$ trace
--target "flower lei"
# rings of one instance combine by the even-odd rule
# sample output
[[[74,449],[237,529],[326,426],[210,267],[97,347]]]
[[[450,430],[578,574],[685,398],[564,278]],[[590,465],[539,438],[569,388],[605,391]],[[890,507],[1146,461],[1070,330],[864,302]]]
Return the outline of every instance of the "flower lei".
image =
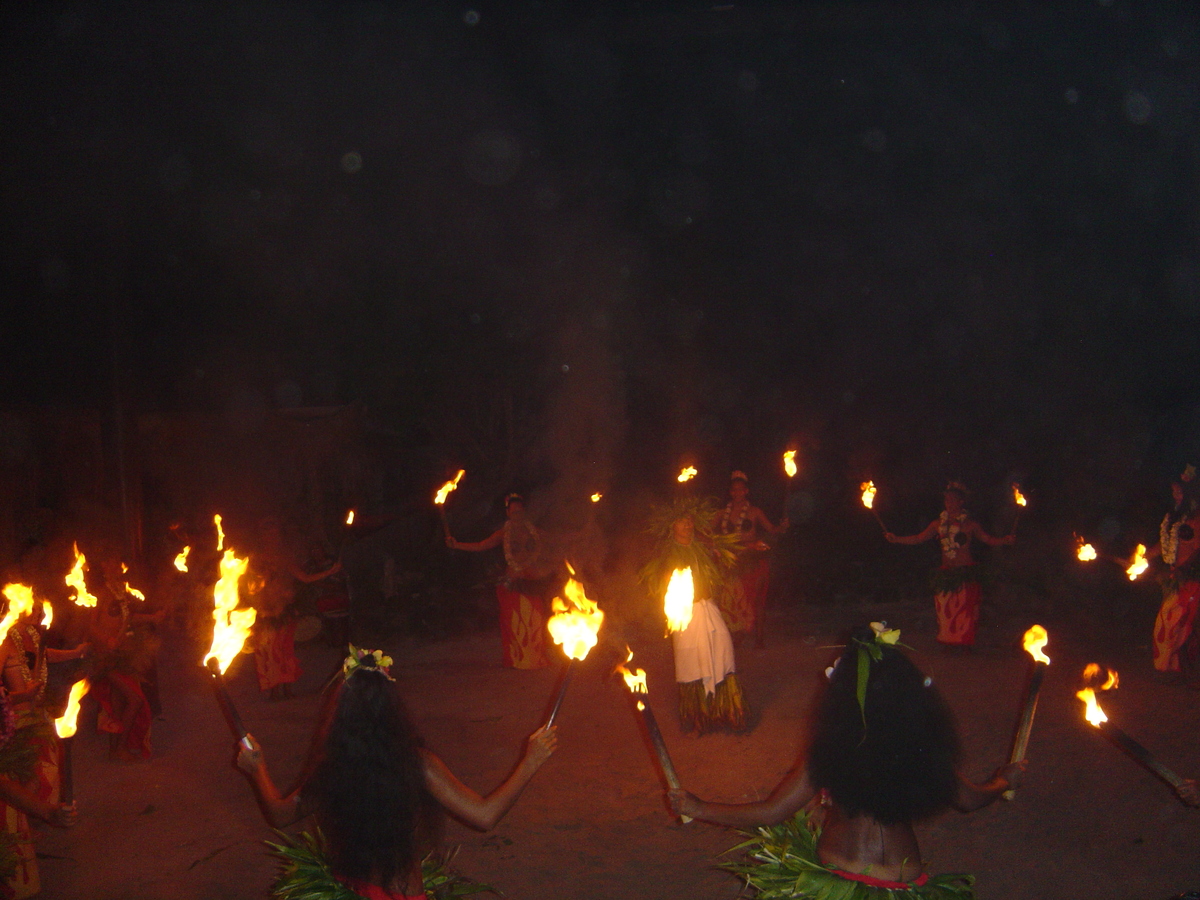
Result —
[[[528,559],[518,560],[517,555],[517,549],[513,547],[514,539],[513,531],[515,527],[511,521],[506,521],[504,525],[502,539],[504,556],[509,569],[514,572],[520,572],[527,568],[532,560]],[[520,524],[526,531],[533,545],[532,555],[537,555],[538,533],[535,527],[529,521],[525,521]],[[530,555],[529,545],[525,545],[521,550],[522,555],[526,557]]]
[[[939,517],[939,526],[938,531],[943,555],[948,559],[956,558],[958,548],[965,540],[960,542],[958,538],[962,530],[961,526],[968,518],[968,514],[965,510],[957,516],[954,520],[950,521],[948,511],[943,510]]]
[[[1164,518],[1160,526],[1160,542],[1161,558],[1166,565],[1174,565],[1177,557],[1179,538],[1179,530],[1184,521],[1183,516],[1172,524],[1172,516],[1169,512]]]
[[[344,679],[348,679],[358,670],[374,671],[381,674],[390,681],[396,681],[387,671],[393,664],[392,658],[386,655],[380,650],[367,650],[349,645],[350,654],[344,660],[342,669]]]

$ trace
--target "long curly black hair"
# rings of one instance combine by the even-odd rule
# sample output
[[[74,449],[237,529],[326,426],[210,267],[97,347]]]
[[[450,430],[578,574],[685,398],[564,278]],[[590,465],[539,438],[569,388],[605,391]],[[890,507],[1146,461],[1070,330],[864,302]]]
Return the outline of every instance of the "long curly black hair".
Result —
[[[301,791],[311,804],[327,840],[336,874],[388,887],[398,875],[404,878],[434,843],[439,808],[426,788],[420,751],[421,742],[395,684],[381,672],[360,667],[333,691],[314,739],[314,750]]]
[[[828,790],[833,800],[851,817],[864,813],[886,825],[913,822],[947,808],[956,796],[959,743],[953,716],[937,690],[898,647],[876,643],[872,629],[856,627],[832,673],[825,694],[818,704],[808,766],[815,787]],[[860,650],[867,643],[879,649],[878,660],[868,653],[869,673],[863,707],[859,705],[857,691]]]

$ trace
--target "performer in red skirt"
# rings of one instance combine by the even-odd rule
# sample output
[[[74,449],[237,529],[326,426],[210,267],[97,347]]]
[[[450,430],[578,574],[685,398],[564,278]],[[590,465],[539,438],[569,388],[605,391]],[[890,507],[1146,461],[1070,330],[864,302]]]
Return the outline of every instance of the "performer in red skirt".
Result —
[[[977,566],[971,552],[971,541],[974,537],[991,547],[1009,545],[1015,542],[1014,534],[996,538],[988,534],[964,508],[967,490],[961,482],[953,481],[944,489],[944,511],[919,534],[908,536],[898,536],[890,532],[885,535],[888,542],[912,545],[922,543],[937,535],[941,548],[941,565],[934,577],[935,605],[938,621],[938,641],[949,646],[969,647],[974,644],[978,619],[981,593]]]
[[[1171,677],[1182,677],[1185,670],[1196,670],[1197,645],[1195,624],[1200,598],[1200,511],[1198,502],[1194,467],[1189,465],[1179,479],[1172,484],[1174,505],[1161,522],[1159,544],[1148,552],[1147,557],[1159,557],[1168,568],[1160,577],[1163,593],[1163,601],[1156,619],[1153,635],[1155,669]]]
[[[731,632],[748,632],[753,634],[756,647],[764,647],[765,613],[770,571],[769,545],[763,538],[763,533],[778,534],[786,530],[789,523],[785,516],[777,527],[773,525],[761,509],[753,505],[749,498],[748,478],[741,470],[731,473],[730,500],[722,512],[717,523],[717,531],[723,534],[733,534],[738,536],[736,580],[732,580],[720,599],[721,611]]]

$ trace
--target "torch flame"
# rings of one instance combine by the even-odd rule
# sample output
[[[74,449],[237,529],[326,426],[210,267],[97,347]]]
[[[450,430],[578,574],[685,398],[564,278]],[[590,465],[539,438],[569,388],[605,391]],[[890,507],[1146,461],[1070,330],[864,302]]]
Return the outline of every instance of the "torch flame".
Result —
[[[124,583],[125,591],[132,596],[141,601],[145,601],[145,595],[139,590],[133,587],[127,582]]]
[[[191,549],[191,546],[185,546],[181,552],[174,558],[174,567],[179,571],[185,573],[188,571],[187,564],[187,559]]]
[[[670,578],[664,597],[664,608],[669,632],[679,632],[685,630],[690,623],[693,611],[694,589],[693,575],[690,566],[682,569],[675,569]]]
[[[75,558],[74,566],[65,578],[66,585],[75,588],[76,593],[73,599],[75,604],[84,607],[95,607],[98,601],[96,597],[88,592],[85,581],[84,572],[87,558],[79,552],[76,542],[73,546]]]
[[[1133,558],[1126,572],[1130,581],[1136,580],[1141,574],[1145,572],[1149,564],[1145,556],[1146,549],[1145,545],[1139,543],[1136,548]]]
[[[617,666],[616,671],[621,673],[628,689],[633,693],[647,694],[648,690],[645,671],[639,668],[631,670],[623,664]],[[626,663],[631,662],[633,654],[631,650],[629,650]],[[639,704],[639,709],[642,708]]]
[[[1096,687],[1100,680],[1102,670],[1104,674],[1103,684],[1096,689],[1103,691],[1119,688],[1119,676],[1115,670],[1104,669],[1096,663],[1089,663],[1085,668],[1083,674],[1085,685]]]
[[[865,508],[872,509],[876,491],[873,481],[862,482],[860,486],[862,493],[862,502]]]
[[[32,589],[28,585],[11,583],[6,585],[3,589],[3,594],[8,600],[8,611],[0,621],[0,641],[5,639],[9,630],[21,616],[31,614],[34,608],[34,601]]]
[[[220,514],[214,514],[214,522],[217,534],[217,550],[220,551],[224,550],[224,532],[222,526],[222,518]]]
[[[603,494],[599,492],[596,492],[591,495],[591,500],[593,503],[597,503],[603,498]]]
[[[1077,558],[1081,561],[1092,561],[1097,559],[1097,553],[1094,547],[1089,543],[1083,543],[1081,538],[1077,553]]]
[[[458,483],[465,473],[465,470],[460,469],[456,475],[452,480],[445,483],[435,494],[434,503],[438,505],[443,505],[446,501],[448,494],[457,488]]]
[[[587,598],[582,584],[574,579],[575,572],[568,562],[567,567],[571,577],[567,581],[563,591],[567,599],[555,597],[552,602],[553,614],[547,622],[547,627],[554,642],[562,647],[564,652],[570,659],[583,660],[596,643],[604,615],[595,602]]]
[[[355,511],[352,509],[348,511],[345,521],[346,526],[353,525],[355,518]]]
[[[794,477],[797,473],[797,467],[795,461],[796,450],[788,450],[783,455],[783,464],[786,475],[790,478]]]
[[[1014,500],[1017,505],[1024,508],[1027,504],[1026,499],[1021,492],[1018,484],[1013,483],[1012,488]]]
[[[694,478],[697,474],[697,469],[692,466],[687,466],[682,469],[677,477],[677,481],[680,483],[684,483]]]
[[[58,736],[64,739],[72,737],[76,733],[77,718],[79,713],[81,700],[88,692],[90,688],[90,681],[85,678],[74,683],[71,687],[67,704],[64,714],[60,717],[54,720],[55,729]]]
[[[220,564],[220,578],[214,587],[214,631],[212,645],[204,657],[204,664],[211,658],[216,658],[221,672],[225,672],[229,665],[241,650],[255,620],[257,611],[253,608],[239,609],[238,581],[248,568],[248,558],[237,558],[232,549],[226,549]]]
[[[1108,720],[1106,715],[1099,705],[1096,700],[1094,691],[1088,687],[1077,692],[1076,696],[1085,703],[1085,718],[1092,725],[1097,727],[1102,723]]]
[[[53,605],[47,600],[43,600],[43,617],[41,625],[44,629],[50,629],[53,619]]]
[[[1035,624],[1025,632],[1023,640],[1023,648],[1037,662],[1049,664],[1051,659],[1043,652],[1048,640],[1048,635],[1044,627]]]
[[[1096,701],[1095,694],[1096,689],[1103,691],[1116,688],[1119,682],[1118,673],[1113,670],[1105,670],[1105,682],[1097,688],[1102,668],[1098,664],[1090,663],[1085,668],[1083,674],[1084,681],[1086,686],[1081,690],[1077,692],[1076,696],[1085,703],[1085,717],[1090,724],[1097,727],[1102,723],[1108,721],[1107,717]]]

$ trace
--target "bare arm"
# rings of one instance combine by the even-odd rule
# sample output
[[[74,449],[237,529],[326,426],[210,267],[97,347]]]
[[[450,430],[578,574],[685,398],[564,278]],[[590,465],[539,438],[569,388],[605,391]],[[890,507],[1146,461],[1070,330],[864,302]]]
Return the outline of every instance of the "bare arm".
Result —
[[[681,789],[669,791],[670,805],[676,814],[739,828],[750,828],[762,825],[775,825],[791,817],[811,800],[815,792],[808,775],[806,766],[799,765],[787,774],[766,800],[743,804],[722,804],[706,802]]]
[[[969,533],[987,545],[991,547],[1011,545],[1015,543],[1015,534],[1006,535],[1001,537],[993,537],[986,532],[978,522],[971,519],[968,528]]]
[[[967,813],[983,808],[994,801],[1007,790],[1018,788],[1026,763],[1022,761],[1001,766],[986,783],[977,785],[958,774],[959,786],[958,793],[951,805],[960,812]]]
[[[247,735],[245,743],[239,742],[238,746],[237,767],[249,778],[266,821],[274,828],[284,828],[294,823],[305,816],[298,788],[286,796],[281,796],[269,773],[261,747],[252,736]]]
[[[49,663],[58,663],[77,659],[81,659],[87,656],[90,651],[91,645],[85,642],[70,650],[66,650],[54,648],[46,648],[44,652]]]
[[[308,573],[298,567],[292,567],[290,571],[293,577],[300,582],[307,584],[315,583],[340,572],[342,568],[341,560],[337,560],[330,567],[322,571],[314,573]]]
[[[925,542],[935,536],[937,533],[939,521],[935,520],[922,531],[916,535],[904,536],[899,536],[890,532],[884,533],[888,542],[909,545],[913,545]]]
[[[771,534],[778,534],[786,530],[789,521],[784,517],[780,522],[779,526],[773,525],[760,508],[753,507],[752,518],[756,525]]]
[[[514,805],[520,794],[536,772],[554,751],[557,740],[555,725],[548,729],[540,728],[531,735],[524,755],[514,771],[499,787],[484,797],[462,783],[435,754],[422,750],[426,784],[434,798],[451,814],[472,827],[486,831],[494,827]]]
[[[51,804],[40,799],[30,791],[6,777],[0,777],[0,800],[27,814],[57,827],[70,827],[78,821],[75,805]]]
[[[1175,789],[1182,802],[1191,807],[1200,807],[1200,790],[1198,790],[1196,781],[1192,779],[1186,779]]]
[[[484,551],[498,546],[502,543],[504,529],[502,527],[488,537],[478,542],[460,542],[447,535],[447,546],[453,549],[471,551]]]

